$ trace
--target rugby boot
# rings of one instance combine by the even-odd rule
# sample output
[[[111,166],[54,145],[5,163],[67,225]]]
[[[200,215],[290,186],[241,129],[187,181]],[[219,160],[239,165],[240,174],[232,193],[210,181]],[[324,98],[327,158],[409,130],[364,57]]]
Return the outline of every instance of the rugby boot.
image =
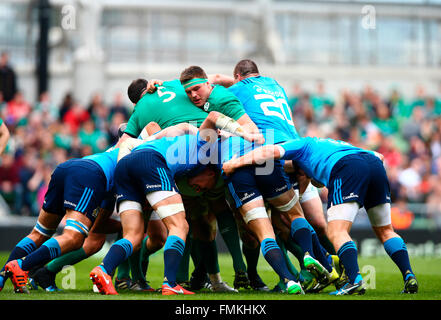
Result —
[[[6,264],[5,269],[6,274],[11,280],[13,284],[14,288],[14,292],[19,293],[29,293],[29,291],[27,287],[28,279],[28,273],[25,271],[21,269],[21,260],[12,260]]]
[[[415,276],[409,271],[407,271],[406,274],[406,279],[404,284],[404,288],[401,293],[407,293],[414,294],[418,292],[418,283]]]
[[[116,291],[112,281],[112,277],[104,272],[100,266],[98,266],[91,270],[89,277],[96,286],[99,292],[100,293],[104,295],[118,295],[117,291]]]
[[[178,284],[177,283],[175,287],[171,287],[169,284],[165,283],[162,286],[162,295],[188,295],[195,294],[194,292],[187,290],[183,288]]]

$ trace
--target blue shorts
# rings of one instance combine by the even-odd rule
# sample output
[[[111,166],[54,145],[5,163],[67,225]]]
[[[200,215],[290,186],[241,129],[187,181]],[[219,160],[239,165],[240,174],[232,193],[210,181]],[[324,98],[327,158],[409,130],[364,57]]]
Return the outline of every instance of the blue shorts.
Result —
[[[94,223],[97,214],[94,211],[101,203],[107,194],[106,190],[107,184],[107,179],[101,167],[94,161],[86,159],[71,159],[57,166],[51,176],[47,192],[46,192],[42,208],[47,212],[63,216],[67,208],[82,213]]]
[[[152,192],[159,191],[178,191],[173,176],[168,167],[165,158],[158,152],[151,149],[142,149],[134,151],[123,158],[119,161],[116,167],[114,176],[117,196],[117,204],[125,200],[139,202],[143,207],[146,203],[146,195]]]
[[[371,153],[361,153],[348,155],[339,160],[334,166],[331,172],[328,188],[328,208],[334,205],[350,202],[358,202],[360,206],[367,210],[380,204],[391,202],[390,197],[390,186],[384,166],[381,160]]]
[[[241,207],[242,205],[255,199],[261,196],[265,199],[269,199],[274,198],[288,191],[292,186],[287,175],[286,175],[280,161],[275,161],[274,169],[271,174],[265,175],[256,175],[256,167],[254,166],[243,167],[235,171],[230,177],[226,178],[226,183],[237,208]]]

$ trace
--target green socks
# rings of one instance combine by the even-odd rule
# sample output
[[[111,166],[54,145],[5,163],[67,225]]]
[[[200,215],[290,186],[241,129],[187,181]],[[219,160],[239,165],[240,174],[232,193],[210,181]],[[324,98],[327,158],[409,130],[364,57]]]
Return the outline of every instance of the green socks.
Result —
[[[240,247],[240,240],[235,219],[231,211],[224,211],[216,215],[219,231],[232,257],[233,263],[233,267],[236,272],[241,271],[245,271],[247,267],[246,266],[242,255],[242,251]]]
[[[63,267],[67,265],[73,265],[87,258],[88,257],[83,248],[80,248],[80,249],[67,253],[53,260],[47,264],[46,268],[50,271],[54,273],[57,273],[62,270]]]

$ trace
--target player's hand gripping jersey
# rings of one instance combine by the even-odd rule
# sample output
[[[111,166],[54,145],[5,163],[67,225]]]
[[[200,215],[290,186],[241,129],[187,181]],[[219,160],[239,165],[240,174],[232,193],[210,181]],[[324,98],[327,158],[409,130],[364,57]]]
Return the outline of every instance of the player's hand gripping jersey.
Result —
[[[138,136],[146,125],[152,121],[157,123],[163,129],[181,123],[191,123],[198,127],[200,126],[207,116],[207,113],[195,106],[188,98],[179,80],[174,80],[170,81],[166,81],[153,93],[144,95],[138,102],[128,122],[125,132],[134,137]]]

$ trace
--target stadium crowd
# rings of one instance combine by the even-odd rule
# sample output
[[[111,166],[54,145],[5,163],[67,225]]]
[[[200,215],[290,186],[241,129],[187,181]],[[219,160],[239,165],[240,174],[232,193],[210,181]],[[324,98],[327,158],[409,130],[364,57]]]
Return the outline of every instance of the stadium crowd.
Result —
[[[427,95],[423,87],[417,87],[413,99],[405,98],[399,90],[395,89],[387,96],[381,96],[375,88],[367,86],[360,91],[342,89],[336,97],[329,96],[322,82],[318,82],[315,90],[307,91],[298,84],[292,89],[289,103],[292,110],[296,127],[302,136],[317,136],[345,140],[356,146],[378,151],[385,156],[385,163],[390,181],[392,202],[397,204],[404,203],[427,203],[429,217],[441,227],[441,186],[438,182],[441,176],[441,97]],[[42,93],[37,102],[28,102],[18,87],[10,100],[4,99],[4,94],[0,93],[0,114],[11,134],[7,148],[1,157],[0,174],[0,194],[8,205],[12,214],[37,216],[53,169],[67,159],[103,151],[116,141],[119,124],[128,120],[133,107],[126,104],[122,93],[116,93],[112,101],[104,101],[101,94],[95,93],[88,105],[80,105],[71,93],[67,93],[60,105],[53,103],[49,92]],[[325,202],[326,192],[321,194]]]

